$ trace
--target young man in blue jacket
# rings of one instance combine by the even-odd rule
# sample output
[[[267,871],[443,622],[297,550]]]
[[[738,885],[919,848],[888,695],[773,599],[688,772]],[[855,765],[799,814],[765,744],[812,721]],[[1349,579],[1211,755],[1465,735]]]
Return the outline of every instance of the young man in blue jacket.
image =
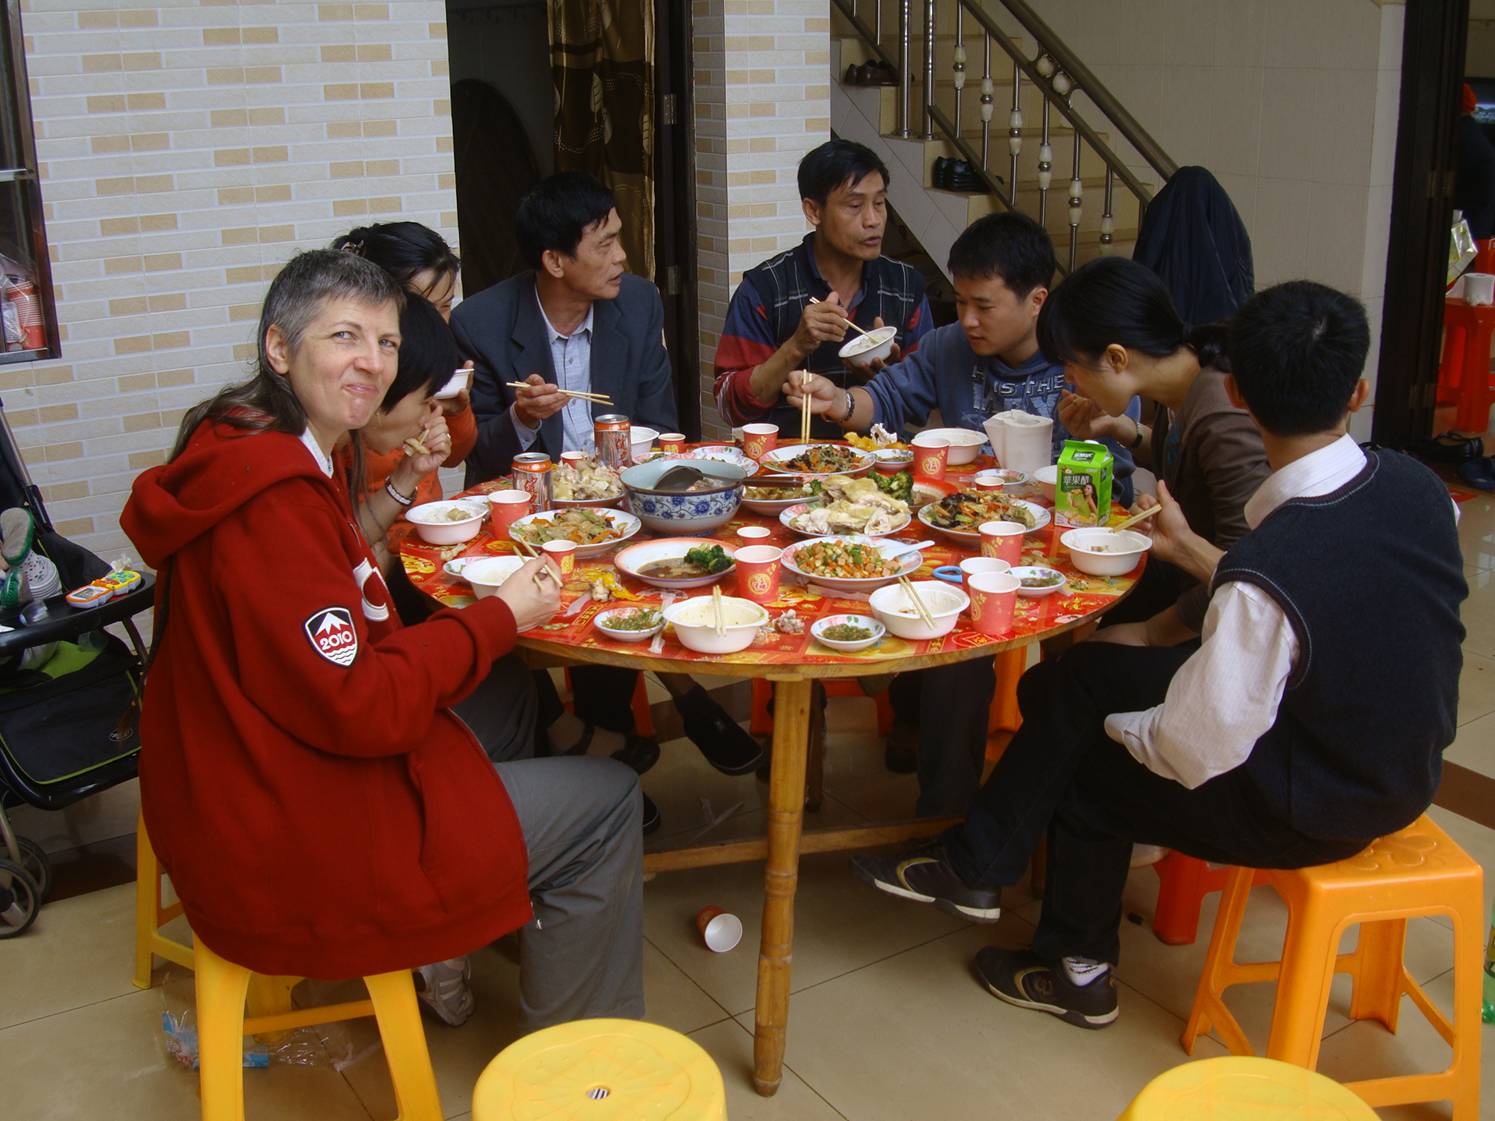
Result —
[[[1057,266],[1051,238],[1039,224],[1017,212],[988,215],[966,229],[952,246],[948,264],[955,288],[958,323],[938,327],[923,337],[917,351],[884,369],[863,386],[849,387],[801,370],[789,375],[788,401],[794,406],[808,392],[812,412],[848,430],[867,431],[875,422],[894,432],[927,424],[936,409],[945,425],[978,430],[991,415],[1013,409],[1053,418],[1053,451],[1056,458],[1068,434],[1056,418],[1061,392],[1066,388],[1063,366],[1047,362],[1037,344],[1036,323]],[[921,790],[915,810],[922,816],[963,815],[979,786],[984,757],[989,708],[995,685],[993,662],[987,658],[897,677],[889,690],[896,718],[887,749],[887,764],[894,770],[918,770]],[[1134,463],[1129,450],[1107,440],[1114,457],[1117,501],[1130,504]],[[1140,415],[1134,400],[1127,415]]]

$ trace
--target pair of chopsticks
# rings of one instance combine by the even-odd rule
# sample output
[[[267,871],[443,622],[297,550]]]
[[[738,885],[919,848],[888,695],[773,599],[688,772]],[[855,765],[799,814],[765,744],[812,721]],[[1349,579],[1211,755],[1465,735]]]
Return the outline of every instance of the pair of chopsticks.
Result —
[[[604,394],[560,389],[561,395],[571,398],[586,400],[590,402],[612,406],[613,402],[609,395]],[[513,383],[505,383],[506,387],[513,388],[529,388],[529,382],[515,382]]]
[[[535,559],[541,556],[540,552],[527,542],[511,533],[511,540],[522,555]],[[533,575],[532,579],[536,586],[541,586],[544,579],[557,580],[547,564]]]
[[[925,625],[933,629],[935,625],[934,621],[927,608],[911,582],[906,576],[898,576],[898,583],[903,588]]]
[[[724,635],[723,599],[719,585],[712,585],[713,617],[715,634],[719,637]]]
[[[1113,528],[1113,532],[1118,532],[1127,529],[1156,514],[1163,508],[1158,504],[1128,518],[1118,525]]]
[[[800,440],[801,444],[808,444],[810,440],[811,426],[811,415],[810,411],[811,397],[806,387],[801,384],[801,419]]]

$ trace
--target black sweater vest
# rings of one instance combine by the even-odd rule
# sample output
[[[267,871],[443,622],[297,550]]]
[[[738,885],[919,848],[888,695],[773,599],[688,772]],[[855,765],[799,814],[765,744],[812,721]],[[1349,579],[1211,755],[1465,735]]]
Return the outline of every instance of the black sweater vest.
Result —
[[[1254,584],[1280,605],[1298,638],[1299,652],[1272,729],[1257,741],[1243,768],[1273,813],[1306,835],[1329,839],[1372,839],[1407,825],[1431,803],[1440,779],[1442,750],[1454,739],[1463,632],[1458,608],[1468,592],[1447,489],[1429,470],[1404,455],[1371,451],[1364,470],[1333,494],[1287,501],[1231,549],[1215,571],[1214,587],[1233,580]]]

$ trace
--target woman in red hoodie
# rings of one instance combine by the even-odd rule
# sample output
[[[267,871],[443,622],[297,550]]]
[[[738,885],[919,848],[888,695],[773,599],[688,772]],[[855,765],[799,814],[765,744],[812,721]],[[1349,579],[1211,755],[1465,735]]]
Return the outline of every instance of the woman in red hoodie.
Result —
[[[578,1017],[643,1014],[639,797],[633,772],[606,758],[540,759],[493,765],[448,707],[466,695],[514,644],[517,630],[549,620],[558,602],[555,578],[539,561],[520,570],[495,596],[402,628],[353,513],[348,482],[333,466],[333,447],[370,420],[395,373],[401,291],[387,273],[349,253],[321,250],[299,254],[272,281],[260,320],[257,375],[188,412],[170,461],[137,478],[121,524],[159,576],[156,652],[145,687],[140,797],[147,826],[198,937],[223,956],[258,972],[341,979],[452,959],[520,927],[522,1023],[530,1029]]]

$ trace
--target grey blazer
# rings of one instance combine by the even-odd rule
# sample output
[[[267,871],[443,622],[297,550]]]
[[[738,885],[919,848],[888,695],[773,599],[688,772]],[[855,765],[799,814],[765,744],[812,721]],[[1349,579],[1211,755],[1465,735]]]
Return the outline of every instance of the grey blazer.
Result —
[[[452,314],[451,326],[464,359],[475,362],[471,399],[477,430],[476,445],[466,461],[466,485],[471,486],[507,473],[522,448],[509,411],[516,393],[505,385],[539,372],[549,383],[556,381],[532,272],[523,272],[462,301]],[[610,396],[614,406],[592,405],[593,416],[618,411],[636,423],[671,432],[678,422],[669,357],[663,344],[663,308],[658,290],[645,279],[625,273],[618,298],[594,303],[590,380],[592,391]],[[530,451],[544,451],[555,461],[564,449],[562,418],[557,414],[545,420]]]

